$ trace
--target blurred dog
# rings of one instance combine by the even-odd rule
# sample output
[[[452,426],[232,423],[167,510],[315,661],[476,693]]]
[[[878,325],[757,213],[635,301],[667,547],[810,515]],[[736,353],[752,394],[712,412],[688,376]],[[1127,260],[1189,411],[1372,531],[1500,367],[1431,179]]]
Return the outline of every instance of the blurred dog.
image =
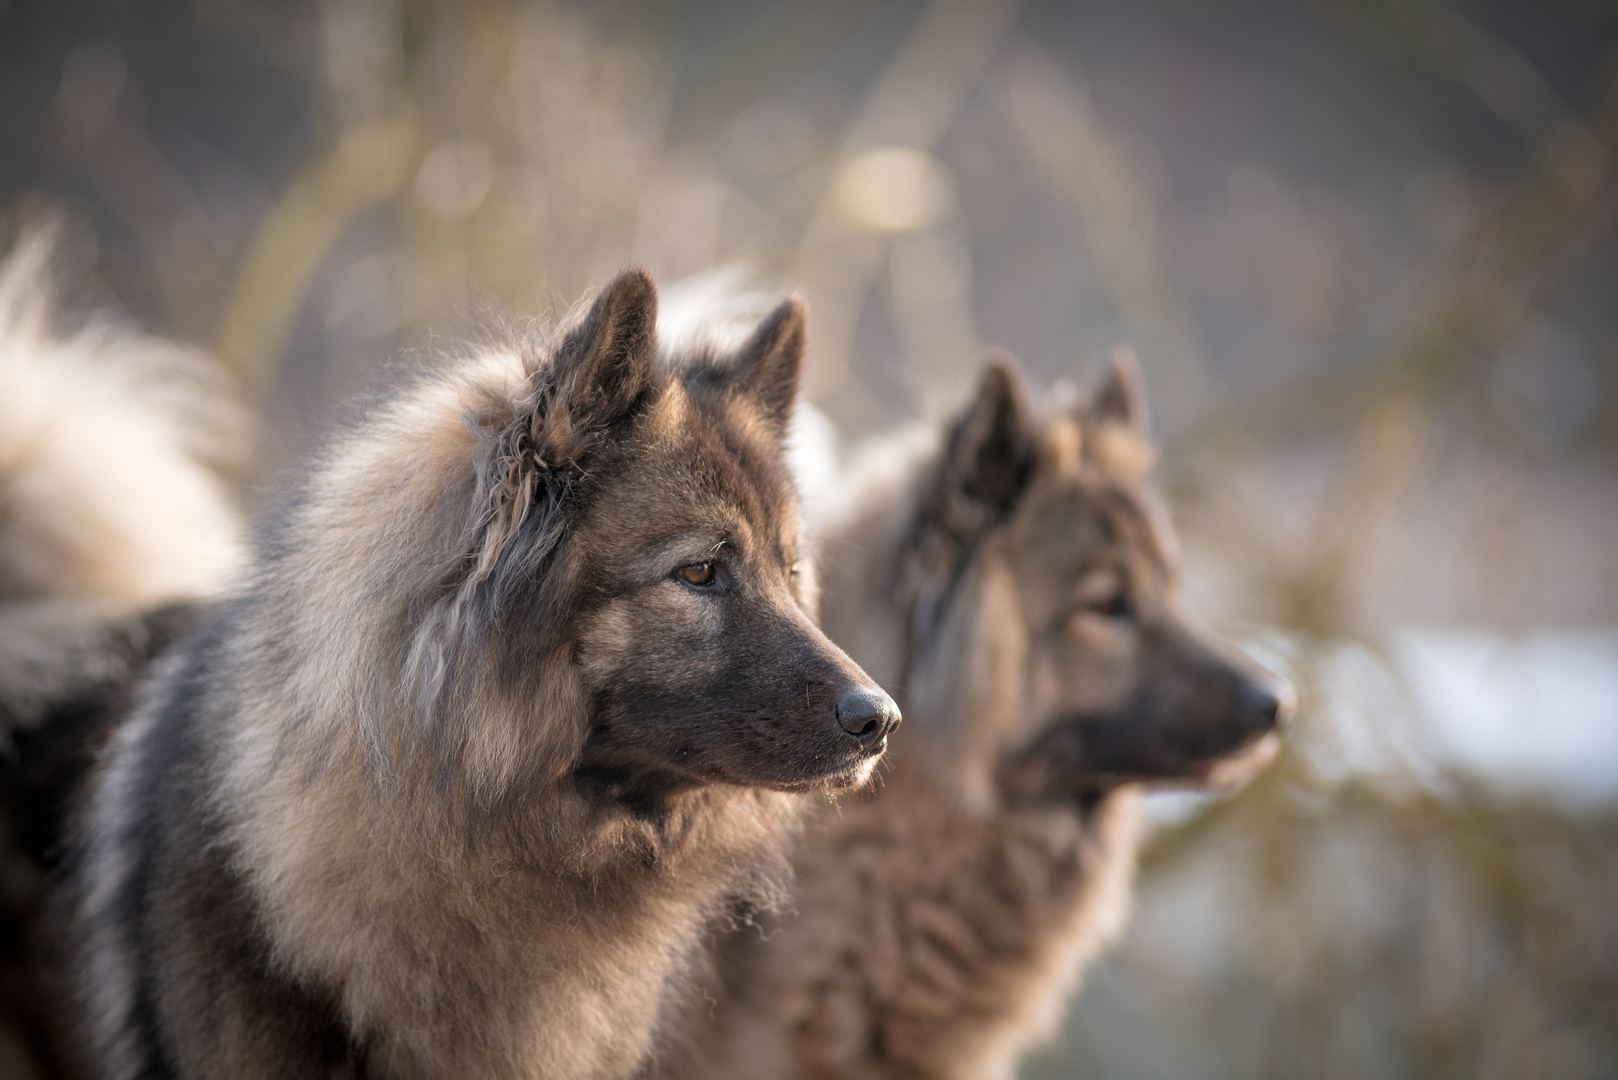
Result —
[[[742,932],[721,939],[707,999],[688,1019],[689,1043],[670,1052],[686,1076],[857,1078],[1010,1078],[1020,1053],[1050,1028],[1083,967],[1124,925],[1138,840],[1136,793],[1141,783],[1203,783],[1236,777],[1271,751],[1290,708],[1291,689],[1201,628],[1184,608],[1173,539],[1144,481],[1152,455],[1133,361],[1121,360],[1087,405],[1048,416],[1036,416],[1013,365],[991,362],[971,405],[938,437],[901,455],[890,445],[854,473],[848,514],[831,528],[822,554],[824,628],[898,697],[910,721],[895,742],[878,791],[818,815],[796,856],[795,916],[769,921],[772,933]]]
[[[33,1042],[39,994],[28,976],[27,951],[48,875],[55,866],[70,792],[89,767],[106,719],[147,661],[195,622],[193,602],[217,596],[241,561],[238,515],[212,467],[231,458],[241,416],[230,406],[213,363],[190,347],[146,336],[103,319],[62,332],[51,286],[55,223],[35,219],[0,264],[0,742],[6,747],[0,771],[0,1038]]]
[[[574,325],[557,335],[491,347],[401,393],[327,448],[265,533],[246,584],[196,635],[160,661],[94,774],[57,914],[75,1023],[60,1042],[82,1071],[95,1076],[630,1077],[646,1068],[669,996],[722,897],[770,890],[801,792],[833,792],[867,780],[899,716],[893,702],[815,628],[813,575],[799,560],[797,511],[781,449],[803,360],[804,312],[795,301],[780,305],[738,348],[694,344],[658,355],[655,287],[642,272],[618,277]]]

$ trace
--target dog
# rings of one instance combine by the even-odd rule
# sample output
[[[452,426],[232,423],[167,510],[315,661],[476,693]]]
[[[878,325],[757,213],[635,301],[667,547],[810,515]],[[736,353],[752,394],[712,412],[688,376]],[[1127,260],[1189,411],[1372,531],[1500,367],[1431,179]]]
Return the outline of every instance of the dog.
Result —
[[[200,603],[220,593],[243,559],[240,519],[216,468],[234,458],[240,421],[213,362],[194,348],[137,332],[103,315],[64,328],[52,276],[60,218],[36,215],[26,219],[0,266],[0,746],[0,1036],[8,1061],[36,1055],[40,1037],[39,996],[29,973],[32,930],[60,852],[60,838],[72,790],[89,766],[108,719],[150,658],[191,629]]]
[[[794,855],[796,916],[753,916],[760,930],[724,935],[669,1072],[678,1076],[836,1078],[1010,1078],[1020,1053],[1051,1030],[1082,969],[1124,927],[1140,835],[1137,794],[1144,784],[1204,785],[1236,779],[1272,752],[1292,706],[1291,688],[1201,627],[1185,606],[1173,536],[1146,482],[1152,456],[1137,370],[1120,357],[1088,403],[1043,414],[1034,409],[1014,362],[1003,356],[988,363],[970,406],[940,432],[886,446],[853,468],[843,515],[829,525],[821,554],[824,628],[900,699],[909,721],[893,744],[876,790],[818,814]]]
[[[786,840],[805,796],[866,783],[900,717],[895,703],[816,628],[814,569],[800,556],[798,512],[782,450],[806,342],[803,304],[783,302],[736,348],[703,341],[659,349],[656,287],[643,271],[626,271],[565,329],[490,344],[402,390],[328,445],[262,532],[244,582],[193,636],[159,660],[90,777],[52,921],[70,1016],[59,1043],[71,1069],[94,1077],[627,1077],[644,1074],[706,925],[727,896],[778,893]]]

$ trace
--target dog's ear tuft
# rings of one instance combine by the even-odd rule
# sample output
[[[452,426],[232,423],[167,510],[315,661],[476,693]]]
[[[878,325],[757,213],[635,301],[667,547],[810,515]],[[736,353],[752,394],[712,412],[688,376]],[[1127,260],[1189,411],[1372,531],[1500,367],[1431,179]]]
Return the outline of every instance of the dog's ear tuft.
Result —
[[[785,431],[797,396],[807,343],[807,313],[803,301],[795,296],[783,302],[762,320],[747,343],[741,349],[734,369],[744,391],[761,404],[778,431]]]
[[[1014,359],[1006,353],[992,353],[987,361],[974,400],[949,432],[944,477],[947,486],[971,501],[1004,512],[1013,508],[1030,478],[1038,451],[1024,382]]]
[[[1125,345],[1118,345],[1113,351],[1108,371],[1084,412],[1087,417],[1099,425],[1111,424],[1127,427],[1143,435],[1147,432],[1148,420],[1142,373],[1133,349]]]
[[[582,321],[565,335],[555,357],[560,399],[574,423],[611,427],[631,414],[651,383],[656,352],[657,291],[648,273],[637,268],[622,272],[599,295]]]
[[[1046,427],[1040,438],[1040,468],[1048,474],[1071,477],[1078,476],[1081,470],[1084,450],[1083,433],[1078,420],[1064,416],[1056,416]]]

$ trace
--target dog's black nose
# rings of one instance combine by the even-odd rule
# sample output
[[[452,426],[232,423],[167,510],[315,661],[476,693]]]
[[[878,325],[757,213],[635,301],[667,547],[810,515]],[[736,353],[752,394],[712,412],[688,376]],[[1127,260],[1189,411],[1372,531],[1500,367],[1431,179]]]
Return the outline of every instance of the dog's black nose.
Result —
[[[1284,680],[1273,677],[1265,680],[1249,682],[1244,695],[1244,711],[1251,725],[1259,731],[1277,730],[1285,727],[1295,710],[1296,696],[1291,684]]]
[[[901,715],[897,705],[885,692],[873,687],[858,687],[845,693],[835,705],[836,717],[840,727],[866,749],[879,748],[890,732],[900,723]]]

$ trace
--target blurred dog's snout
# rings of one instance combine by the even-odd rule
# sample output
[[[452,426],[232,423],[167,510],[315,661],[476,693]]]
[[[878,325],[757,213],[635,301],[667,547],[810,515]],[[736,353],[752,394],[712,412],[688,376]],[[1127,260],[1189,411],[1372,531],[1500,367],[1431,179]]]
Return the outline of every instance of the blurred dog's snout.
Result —
[[[887,694],[875,687],[857,687],[844,694],[837,702],[834,709],[839,726],[863,748],[870,749],[880,748],[889,733],[898,726],[901,718],[898,706]]]
[[[1295,709],[1296,697],[1292,685],[1281,678],[1272,677],[1267,680],[1250,682],[1245,693],[1244,711],[1251,725],[1259,731],[1281,730],[1288,723]]]

